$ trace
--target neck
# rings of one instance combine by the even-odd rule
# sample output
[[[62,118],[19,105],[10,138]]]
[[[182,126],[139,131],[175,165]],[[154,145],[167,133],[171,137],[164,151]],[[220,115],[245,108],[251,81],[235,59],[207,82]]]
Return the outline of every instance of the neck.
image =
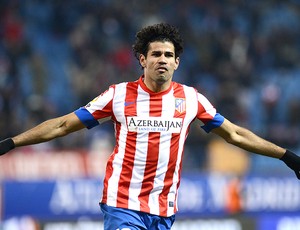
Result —
[[[171,81],[162,82],[158,82],[148,78],[143,77],[142,79],[147,88],[153,92],[157,93],[160,92],[164,91],[168,89],[169,89],[170,85],[171,85]]]

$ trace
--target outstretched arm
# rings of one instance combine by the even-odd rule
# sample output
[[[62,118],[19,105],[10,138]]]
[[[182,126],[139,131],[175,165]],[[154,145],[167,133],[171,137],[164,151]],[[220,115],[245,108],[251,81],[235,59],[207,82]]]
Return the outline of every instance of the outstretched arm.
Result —
[[[16,147],[27,145],[35,144],[48,141],[56,138],[64,136],[70,133],[81,129],[85,127],[74,113],[69,113],[69,114],[56,118],[48,120],[25,132],[12,138],[14,142]]]
[[[236,125],[225,119],[223,123],[220,127],[213,129],[212,132],[224,138],[227,142],[251,152],[279,159],[283,156],[286,151],[287,150],[274,144],[258,136],[249,130],[242,127]]]
[[[12,138],[9,138],[1,142],[0,143],[0,155],[4,154],[8,151],[16,147],[35,144],[52,140],[53,139],[64,136],[70,133],[81,129],[85,127],[79,119],[74,113],[69,113],[69,114],[56,118],[48,120],[38,125],[33,128],[18,135]]]
[[[214,129],[212,132],[224,138],[227,142],[237,146],[251,152],[271,157],[280,159],[290,168],[294,171],[298,179],[300,179],[300,157],[290,151],[276,145],[258,136],[249,130],[236,125],[225,119],[223,123],[220,127]]]

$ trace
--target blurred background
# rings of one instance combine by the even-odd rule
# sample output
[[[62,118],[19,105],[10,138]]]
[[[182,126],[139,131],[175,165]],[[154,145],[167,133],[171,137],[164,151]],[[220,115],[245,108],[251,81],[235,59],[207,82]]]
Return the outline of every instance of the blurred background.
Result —
[[[181,57],[180,68],[175,72],[174,80],[195,87],[211,101],[220,113],[233,122],[248,128],[257,134],[279,145],[300,153],[300,0],[253,0],[249,1],[237,0],[162,0],[158,1],[120,0],[0,0],[0,140],[15,135],[32,127],[45,120],[71,112],[84,105],[104,91],[112,84],[135,80],[143,73],[131,50],[137,31],[149,24],[167,22],[178,27],[184,40],[184,52]],[[290,230],[300,229],[300,185],[293,173],[281,161],[252,154],[230,146],[211,134],[207,134],[195,123],[192,127],[186,145],[183,166],[183,175],[179,198],[179,211],[174,229],[239,230],[265,229]],[[0,229],[7,230],[102,229],[102,217],[97,204],[100,198],[105,161],[112,150],[114,142],[113,125],[108,123],[88,131],[84,130],[47,143],[17,149],[0,159]]]

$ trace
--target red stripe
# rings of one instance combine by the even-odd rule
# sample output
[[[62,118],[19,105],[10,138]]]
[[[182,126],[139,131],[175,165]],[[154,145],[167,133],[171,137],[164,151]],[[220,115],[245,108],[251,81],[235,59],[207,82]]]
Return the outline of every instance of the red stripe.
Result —
[[[116,145],[113,152],[109,158],[107,162],[106,171],[104,181],[104,186],[102,200],[101,202],[104,203],[108,202],[107,201],[107,195],[108,181],[112,174],[113,170],[112,164],[116,153],[118,152],[118,145]],[[118,143],[120,130],[121,126],[120,123],[117,123],[116,126],[116,143]]]
[[[199,110],[198,108],[197,118],[199,119],[205,124],[210,121],[211,121],[213,117],[212,118],[211,114],[207,113],[205,109],[202,104],[198,101],[198,106]]]
[[[103,183],[104,185],[103,193],[101,202],[104,203],[108,202],[107,201],[107,189],[108,181],[111,176],[113,171],[112,164],[112,163],[114,159],[114,154],[112,154],[108,160],[107,163],[106,167],[106,171],[104,181]],[[103,109],[105,113],[109,114],[109,116],[111,115],[112,107],[112,99]],[[96,112],[92,115],[95,115],[96,119],[100,119],[104,117],[105,116],[101,116],[101,112],[95,111]],[[116,133],[119,133],[119,129],[121,128],[116,128]],[[117,149],[115,149],[113,153],[118,151],[117,150]],[[115,87],[113,87],[114,89],[115,91]],[[104,91],[103,95],[105,93]]]
[[[206,111],[206,110],[202,104],[199,98],[197,99],[198,105],[198,110],[197,115],[196,115],[199,120],[200,120],[205,124],[210,121],[212,120],[213,116]]]
[[[96,110],[93,114],[93,116],[96,118],[94,119],[100,120],[98,119],[106,118],[112,115],[112,101],[111,101],[102,109],[100,110],[102,111]]]
[[[165,216],[167,216],[167,212],[169,204],[168,203],[168,195],[170,191],[170,189],[173,183],[173,176],[176,168],[177,158],[178,160],[179,141],[180,135],[178,134],[173,134],[171,139],[170,148],[170,156],[169,160],[168,167],[164,181],[164,187],[162,192],[159,197],[160,209],[160,215]],[[184,92],[182,86],[178,87],[177,88],[174,84],[174,97],[177,98],[185,98]],[[186,112],[186,111],[179,113],[175,108],[174,117],[180,117],[184,119]],[[181,172],[181,168],[180,166],[180,170]],[[174,202],[175,206],[176,202]]]
[[[129,188],[134,164],[134,160],[136,148],[136,142],[137,132],[128,132],[126,142],[125,153],[123,161],[121,174],[118,187],[117,202],[117,207],[128,207],[129,193]],[[138,85],[137,82],[131,82],[127,84],[125,102],[124,109],[125,117],[130,116],[136,116],[137,112],[136,113],[137,89]]]
[[[156,177],[157,166],[159,154],[159,145],[160,133],[158,132],[150,132],[148,138],[148,144],[146,164],[144,174],[141,190],[140,195],[139,193],[140,209],[146,212],[150,212],[150,209],[148,205],[150,191],[153,189],[154,181],[155,175]],[[162,110],[162,99],[161,95],[150,95],[150,112],[149,116],[153,117],[157,117],[161,116]]]

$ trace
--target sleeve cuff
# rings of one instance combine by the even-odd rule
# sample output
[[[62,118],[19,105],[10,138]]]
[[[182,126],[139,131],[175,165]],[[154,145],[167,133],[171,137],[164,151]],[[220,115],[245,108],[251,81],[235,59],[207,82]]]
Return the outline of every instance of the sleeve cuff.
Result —
[[[220,127],[224,121],[226,119],[223,116],[218,113],[216,113],[213,119],[204,125],[200,127],[207,133],[208,133],[215,128]]]
[[[98,125],[99,125],[99,123],[86,108],[82,107],[77,110],[75,111],[74,112],[83,124],[89,129],[90,129]]]

